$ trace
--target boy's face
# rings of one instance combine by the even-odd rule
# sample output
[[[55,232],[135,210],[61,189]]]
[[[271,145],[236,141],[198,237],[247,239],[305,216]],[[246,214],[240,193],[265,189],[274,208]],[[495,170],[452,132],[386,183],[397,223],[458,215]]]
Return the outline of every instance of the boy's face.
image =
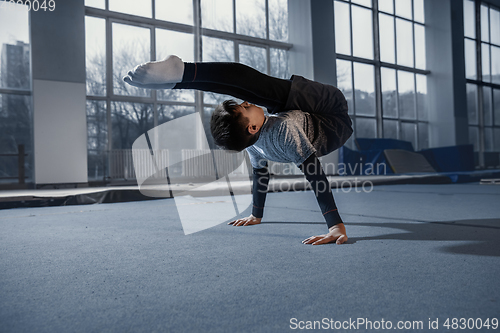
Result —
[[[249,126],[257,126],[260,128],[264,122],[265,121],[265,117],[263,109],[255,105],[249,103],[245,101],[245,102],[241,103],[238,108],[242,115],[248,119],[249,121]]]

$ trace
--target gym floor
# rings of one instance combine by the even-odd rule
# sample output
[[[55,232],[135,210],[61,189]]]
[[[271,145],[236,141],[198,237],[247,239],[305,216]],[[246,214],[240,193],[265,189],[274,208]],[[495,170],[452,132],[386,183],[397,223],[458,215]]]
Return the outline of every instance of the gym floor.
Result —
[[[438,318],[439,331],[446,331],[446,318],[461,318],[480,318],[484,322],[500,316],[500,186],[472,184],[375,186],[371,193],[333,191],[350,238],[347,244],[314,246],[301,244],[302,239],[326,232],[326,227],[312,192],[269,193],[262,225],[246,227],[234,227],[223,224],[189,235],[184,235],[173,199],[76,206],[7,209],[0,212],[0,332],[280,332],[295,331],[337,321],[360,323],[370,321],[374,328],[362,324],[349,327],[351,331],[372,331],[383,322],[391,321],[393,331],[401,320],[401,331],[418,331],[414,323],[422,322],[424,332]]]

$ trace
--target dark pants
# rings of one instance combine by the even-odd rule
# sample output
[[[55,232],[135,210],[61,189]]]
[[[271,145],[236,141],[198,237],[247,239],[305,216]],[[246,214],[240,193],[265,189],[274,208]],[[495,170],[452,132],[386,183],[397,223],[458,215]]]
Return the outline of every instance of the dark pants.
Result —
[[[323,156],[341,147],[352,134],[352,122],[347,113],[347,103],[342,93],[335,87],[306,79],[300,76],[294,76],[289,80],[281,79],[269,76],[243,64],[235,63],[207,62],[205,63],[186,63],[182,82],[176,84],[174,89],[192,89],[229,95],[267,108],[270,113],[292,110],[302,110],[310,115],[306,130],[310,136],[311,142],[317,151],[317,156]]]
[[[192,89],[229,95],[248,102],[265,107],[272,113],[278,112],[284,108],[291,88],[292,81],[272,77],[262,73],[248,66],[237,63],[211,62],[204,63],[185,63],[184,75],[181,83],[175,85],[174,89]]]

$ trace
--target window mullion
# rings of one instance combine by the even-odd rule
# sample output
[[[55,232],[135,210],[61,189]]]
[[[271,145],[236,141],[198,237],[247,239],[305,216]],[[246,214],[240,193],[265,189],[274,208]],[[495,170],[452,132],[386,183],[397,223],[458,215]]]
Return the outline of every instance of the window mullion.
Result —
[[[269,0],[265,0],[265,8],[266,14],[265,12],[266,18],[266,39],[269,40],[270,36],[270,32],[269,12]]]
[[[111,107],[111,99],[113,87],[112,62],[112,23],[110,19],[106,17],[106,100],[107,118],[108,148],[108,167],[109,168],[111,155],[110,157],[109,151],[112,149],[112,130]],[[106,0],[106,9],[109,9],[108,5],[108,0]],[[109,175],[109,169],[108,169],[107,174]]]
[[[202,24],[201,5],[201,0],[193,0],[193,7],[194,29],[194,44],[195,42],[194,53],[195,51],[194,60],[196,62],[202,62],[202,39],[201,28]],[[196,90],[195,93],[195,112],[198,112],[203,121],[204,115],[204,110],[203,103],[204,95],[202,91]],[[197,147],[203,147],[202,129],[197,130]]]
[[[414,6],[413,1],[415,0],[411,0],[412,6],[411,4],[412,18],[412,22],[411,20],[412,28],[412,34],[413,52],[413,67],[416,68],[416,46],[415,35],[415,31],[414,12]]]
[[[415,143],[415,149],[418,150],[419,148],[419,131],[418,120],[417,97],[417,89],[416,74],[413,72],[414,92],[413,106],[415,113],[415,137],[414,135]],[[413,52],[413,67],[416,68],[416,46],[415,25],[414,0],[411,1],[412,22],[411,20],[412,28]]]
[[[233,0],[233,33],[237,33],[237,29],[236,14],[236,0]]]
[[[487,53],[489,57],[488,70],[490,78],[489,82],[492,82],[492,69],[491,65],[492,61],[491,54],[491,37],[490,16],[490,7],[491,6],[487,5],[487,16],[486,18],[488,26],[489,26],[488,31],[488,38],[486,42],[484,43],[487,47]],[[481,81],[485,82],[484,81],[484,79],[482,75],[482,69],[485,64],[482,63],[482,56],[481,58]],[[479,46],[481,51],[481,57],[483,52],[482,47],[483,41],[482,43],[482,38],[480,38]]]
[[[356,117],[356,97],[354,77],[354,63],[351,59],[350,63],[351,69],[351,77],[352,95],[353,115],[355,119]],[[353,51],[353,35],[352,30],[353,32],[352,23],[352,6],[349,2],[349,23],[350,45],[350,57],[354,56]],[[355,127],[357,127],[356,123],[355,121]],[[356,129],[355,132],[356,134]]]
[[[488,66],[489,68],[489,74],[490,78],[489,82],[493,83],[493,79],[492,70],[493,70],[492,65],[492,55],[491,51],[492,49],[491,44],[488,44],[489,62]]]
[[[395,65],[398,65],[397,50],[397,41],[396,16],[396,0],[393,0],[393,10],[392,17],[393,21],[394,39],[394,57]],[[399,137],[399,132],[398,134]],[[399,131],[399,127],[398,130]]]
[[[480,10],[481,12],[480,4],[481,6],[480,1],[476,2],[476,54],[476,62],[477,78],[480,82],[481,81],[483,80],[482,73],[482,60],[481,55],[482,57],[481,46],[481,29]]]
[[[488,28],[489,26],[488,31],[488,43],[491,43],[491,29],[492,31],[491,26],[491,8],[488,4],[487,8],[488,6]]]
[[[416,137],[416,142],[415,140],[416,145],[415,149],[418,150],[420,149],[419,144],[419,128],[418,124],[419,120],[418,115],[418,105],[417,101],[418,97],[418,91],[416,75],[417,74],[413,73],[414,89],[414,96],[413,105],[415,113],[415,117],[416,131],[415,129]]]
[[[353,117],[356,118],[356,107],[355,94],[354,69],[354,62],[352,61],[350,61],[351,71],[351,78],[352,96],[353,113]]]
[[[399,70],[396,70],[395,75],[396,85],[395,89],[396,101],[396,110],[397,116],[396,114],[397,122],[397,139],[401,139],[401,132],[402,130],[400,114],[400,108],[399,85]],[[394,54],[395,64],[398,65],[398,56],[397,51],[398,47],[397,32],[396,9],[396,5],[394,0],[393,4],[394,14],[393,19],[394,25],[393,23],[394,31]]]
[[[353,51],[353,33],[352,16],[352,6],[353,5],[349,4],[349,20],[350,28],[349,26],[350,32],[349,30],[350,36],[350,55],[353,56],[354,56]]]
[[[479,163],[481,167],[484,167],[484,162],[485,140],[484,130],[483,97],[483,87],[481,83],[477,87],[477,105],[478,119],[479,141]],[[482,75],[481,40],[481,22],[480,18],[481,12],[481,5],[480,1],[475,1],[475,12],[476,40],[475,38],[476,46],[476,64],[477,78],[480,83],[483,79]]]
[[[156,28],[151,26],[150,31],[150,37],[151,41],[150,44],[150,48],[151,56],[150,54],[151,61],[156,61]],[[154,127],[158,126],[158,120],[157,99],[157,90],[153,89],[151,93],[152,93],[151,96],[153,100],[153,122]],[[154,14],[154,6],[153,8],[153,16]],[[156,137],[155,140],[157,139]]]
[[[195,42],[194,49],[194,62],[202,62],[202,44],[201,27],[202,23],[201,8],[200,0],[193,0],[193,8],[194,30],[194,44]]]
[[[239,63],[240,62],[239,51],[239,47],[240,43],[238,41],[234,41],[234,56],[235,62]]]
[[[375,88],[376,110],[376,117],[377,133],[376,137],[383,138],[383,120],[382,97],[381,78],[380,55],[380,42],[379,23],[378,4],[378,0],[373,0],[373,9],[372,13],[373,19],[373,32],[374,46],[375,72]]]
[[[485,146],[484,129],[484,125],[483,102],[483,86],[479,84],[477,91],[477,102],[479,133],[479,154],[480,166],[484,168],[484,150]]]
[[[400,139],[401,137],[401,128],[402,128],[401,124],[400,105],[399,86],[399,70],[396,70],[395,77],[396,85],[395,89],[396,97],[396,110],[397,116],[396,114],[397,122],[397,139]]]

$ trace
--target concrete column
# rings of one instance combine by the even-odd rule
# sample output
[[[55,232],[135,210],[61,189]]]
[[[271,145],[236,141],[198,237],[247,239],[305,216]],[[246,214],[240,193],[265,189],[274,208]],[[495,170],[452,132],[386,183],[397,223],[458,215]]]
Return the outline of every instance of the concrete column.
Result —
[[[31,12],[31,33],[33,92],[34,132],[34,160],[35,170],[34,174],[35,184],[87,183],[87,137],[86,114],[85,31],[84,19],[85,15],[84,0],[74,0],[70,1],[59,1],[54,12],[45,11]]]
[[[450,0],[426,0],[424,4],[425,8],[427,67],[431,72],[428,76],[429,136],[429,147],[435,147],[453,145],[455,144],[454,110],[455,106],[453,86],[453,61]]]
[[[452,0],[425,0],[426,39],[427,59],[427,68],[432,72],[428,77],[429,117],[430,125],[429,131],[430,137],[430,147],[436,147],[463,144],[469,143],[468,132],[465,66],[464,47],[463,2]]]
[[[313,59],[314,79],[319,82],[332,85],[337,86],[336,64],[335,41],[334,16],[334,5],[332,0],[315,0],[311,2],[311,19],[312,31],[313,53]],[[326,174],[331,175],[337,173],[338,169],[338,150],[320,158]]]
[[[315,0],[311,2],[311,17],[312,31],[313,53],[313,61],[314,77],[316,81],[336,86],[337,85],[336,74],[335,32],[334,31],[334,10],[333,1],[329,0]]]
[[[465,66],[464,41],[464,36],[463,1],[450,1],[451,13],[451,29],[452,33],[451,37],[453,60],[453,81],[454,101],[455,109],[454,107],[455,143],[456,145],[469,144],[468,125],[467,94],[466,89]]]
[[[333,1],[329,0],[289,0],[289,41],[294,45],[290,53],[290,63],[291,73],[300,75],[326,84],[330,84],[336,86],[336,64],[334,22]],[[338,160],[338,150],[328,155],[321,158],[322,164],[328,163],[328,168],[324,169],[328,174],[332,174],[337,170]],[[334,169],[331,165],[335,165]]]

